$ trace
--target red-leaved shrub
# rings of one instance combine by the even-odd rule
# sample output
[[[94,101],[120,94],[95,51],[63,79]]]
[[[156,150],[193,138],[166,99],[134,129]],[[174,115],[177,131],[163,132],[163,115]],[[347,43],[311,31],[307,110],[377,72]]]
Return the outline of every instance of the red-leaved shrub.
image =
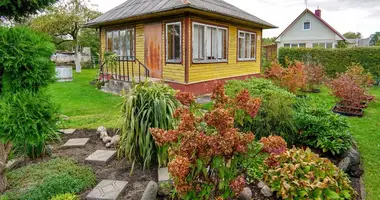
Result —
[[[321,65],[315,64],[309,64],[304,66],[306,67],[304,68],[306,76],[306,91],[311,91],[317,89],[317,86],[322,84],[324,80],[325,76],[325,72],[323,67]]]
[[[287,150],[287,144],[285,140],[282,137],[278,136],[268,136],[270,137],[265,137],[261,138],[260,142],[263,144],[263,151],[267,153],[279,155]]]

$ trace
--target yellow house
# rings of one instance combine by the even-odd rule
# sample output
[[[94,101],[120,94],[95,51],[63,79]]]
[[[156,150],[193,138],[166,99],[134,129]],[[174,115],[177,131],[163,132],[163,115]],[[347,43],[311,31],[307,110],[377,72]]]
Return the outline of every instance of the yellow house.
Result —
[[[231,79],[243,79],[259,75],[261,67],[262,29],[275,28],[275,26],[221,0],[129,0],[86,24],[90,27],[99,29],[101,41],[101,56],[106,52],[115,52],[119,57],[119,64],[111,70],[104,65],[103,70],[104,74],[113,74],[109,78],[121,81],[129,81],[148,77],[161,79],[176,89],[200,94],[209,93],[216,81],[225,81]]]

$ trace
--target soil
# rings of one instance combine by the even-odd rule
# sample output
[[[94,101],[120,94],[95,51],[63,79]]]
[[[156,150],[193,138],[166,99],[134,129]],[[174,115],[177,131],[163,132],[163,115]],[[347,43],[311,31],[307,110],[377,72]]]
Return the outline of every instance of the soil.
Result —
[[[345,106],[337,105],[333,108],[333,112],[346,116],[355,116],[362,117],[364,113],[364,111],[360,108],[354,108]]]
[[[158,181],[157,168],[143,171],[141,167],[135,166],[132,176],[131,174],[130,176],[131,164],[124,160],[113,159],[107,166],[99,166],[86,163],[85,158],[97,150],[105,150],[107,149],[96,133],[96,130],[77,130],[71,135],[62,135],[61,140],[59,143],[52,145],[53,155],[56,157],[64,157],[73,159],[79,163],[89,166],[94,170],[97,178],[97,183],[104,179],[126,181],[128,182],[127,188],[121,198],[123,200],[140,200],[145,189],[149,181]],[[90,138],[90,140],[85,147],[79,148],[62,148],[62,145],[68,140],[74,138]],[[91,188],[79,195],[81,199],[85,199],[86,195],[93,189]],[[113,136],[116,132],[108,130],[110,136]]]

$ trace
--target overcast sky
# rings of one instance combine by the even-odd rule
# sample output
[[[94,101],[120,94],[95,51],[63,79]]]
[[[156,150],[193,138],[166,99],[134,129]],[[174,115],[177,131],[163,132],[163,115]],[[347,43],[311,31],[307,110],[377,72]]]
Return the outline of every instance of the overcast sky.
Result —
[[[357,32],[361,32],[364,38],[368,37],[375,32],[380,30],[380,0],[308,0],[308,8],[313,11],[319,6],[322,11],[322,18],[342,34],[349,31]],[[277,37],[306,7],[305,0],[225,0],[228,2],[262,19],[279,27],[278,29],[265,30],[263,37]],[[97,9],[102,12],[106,12],[127,0],[91,0],[91,2],[98,5]]]

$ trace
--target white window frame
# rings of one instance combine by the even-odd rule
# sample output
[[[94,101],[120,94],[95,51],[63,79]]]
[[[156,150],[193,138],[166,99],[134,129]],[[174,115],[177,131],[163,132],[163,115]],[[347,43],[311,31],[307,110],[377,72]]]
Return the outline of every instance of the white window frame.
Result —
[[[298,44],[294,43],[284,43],[284,48],[285,46],[285,45],[289,45],[289,48],[300,48],[300,44],[305,44],[305,49],[306,47],[306,43],[296,43]]]
[[[312,26],[312,25],[311,21],[304,21],[303,24],[303,30],[306,31],[307,31],[311,30]],[[309,29],[305,29],[305,23],[309,23],[310,24],[309,28],[310,27]]]
[[[325,46],[320,48],[322,48],[329,49],[331,48],[327,48],[328,43],[329,44],[332,44],[332,48],[331,49],[333,49],[334,47],[334,43],[332,42],[323,42],[319,43],[315,43],[311,44],[313,45],[313,49],[314,48],[319,48],[319,46],[322,44]],[[314,46],[314,44],[318,44],[318,47],[315,47]]]
[[[237,38],[238,48],[237,55],[238,61],[254,61],[256,60],[257,48],[257,34],[255,32],[251,32],[247,31],[238,30],[238,40]],[[246,34],[250,34],[251,37],[250,37],[252,40],[252,35],[254,35],[255,41],[254,52],[254,56],[252,59],[251,57],[247,58],[248,57],[243,58],[239,58],[240,50],[240,41],[239,41],[241,37],[240,38],[240,33],[244,33],[244,46],[246,43],[245,39],[246,35]],[[252,50],[252,46],[251,45],[249,49],[250,51]],[[249,55],[250,57],[252,54],[252,52],[250,52]],[[252,45],[252,41],[248,44]]]
[[[165,33],[166,43],[165,48],[166,46],[166,62],[169,63],[181,63],[182,61],[182,22],[174,22],[170,23],[166,23],[166,29]],[[179,25],[180,29],[180,33],[179,31],[180,37],[180,55],[179,60],[173,59],[169,59],[168,56],[168,26],[170,26],[171,25]]]
[[[106,41],[106,51],[110,50],[109,49],[108,37],[108,33],[112,33],[112,45],[114,45],[114,38],[113,36],[114,32],[118,32],[119,36],[119,40],[118,45],[119,45],[118,52],[115,54],[117,55],[124,58],[125,57],[132,57],[132,60],[134,60],[135,56],[136,49],[135,43],[136,37],[135,28],[126,28],[124,29],[110,30],[106,30],[106,35],[105,33]],[[127,56],[121,55],[120,56],[121,48],[122,48],[120,45],[120,32],[121,32],[124,31],[127,36],[127,32],[131,31],[132,34],[133,32],[133,41],[130,41],[130,45],[131,45],[133,50],[131,51],[131,55],[125,55]],[[112,52],[114,52],[113,48],[115,47],[112,47]],[[125,53],[127,53],[127,49],[125,49]]]
[[[228,60],[228,40],[229,42],[228,33],[228,28],[217,26],[202,23],[194,22],[193,21],[192,28],[192,52],[194,52],[194,46],[195,36],[194,32],[195,28],[195,25],[202,26],[204,26],[204,59],[202,60],[198,59],[194,59],[194,55],[192,55],[192,62],[195,63],[206,63],[223,62],[227,62]],[[226,59],[218,59],[219,55],[218,56],[218,50],[217,53],[216,59],[207,59],[207,35],[207,28],[210,28],[216,28],[218,33],[218,30],[225,30],[226,32],[226,55]],[[219,48],[219,44],[217,44],[217,49]]]

